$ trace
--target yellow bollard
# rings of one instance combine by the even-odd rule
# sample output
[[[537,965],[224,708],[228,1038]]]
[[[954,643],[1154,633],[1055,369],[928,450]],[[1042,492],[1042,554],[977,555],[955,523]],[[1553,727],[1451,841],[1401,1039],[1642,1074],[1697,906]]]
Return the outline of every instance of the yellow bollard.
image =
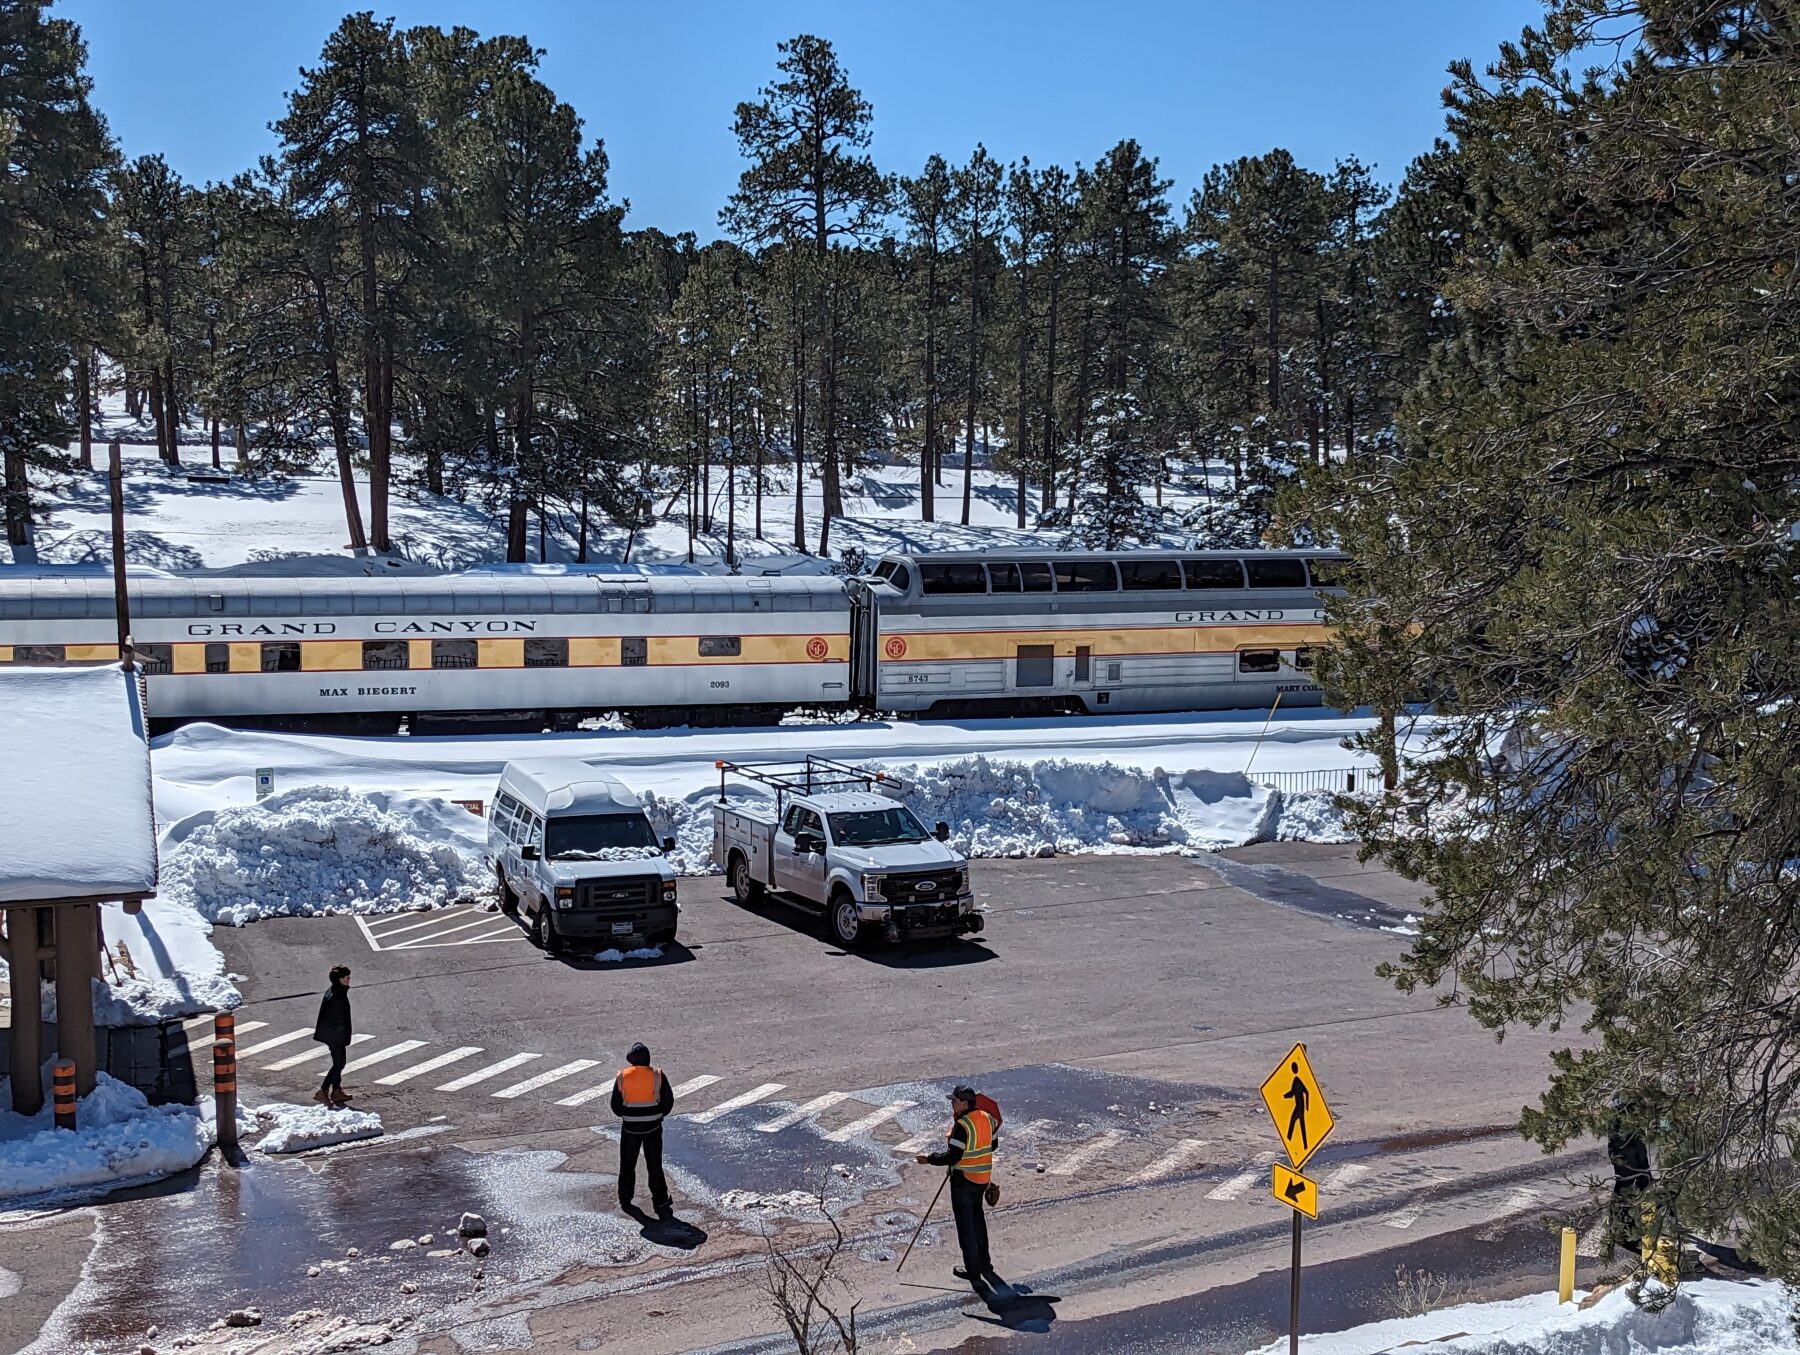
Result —
[[[1561,1248],[1558,1285],[1558,1303],[1572,1302],[1575,1284],[1577,1238],[1575,1228],[1565,1226],[1561,1231]]]

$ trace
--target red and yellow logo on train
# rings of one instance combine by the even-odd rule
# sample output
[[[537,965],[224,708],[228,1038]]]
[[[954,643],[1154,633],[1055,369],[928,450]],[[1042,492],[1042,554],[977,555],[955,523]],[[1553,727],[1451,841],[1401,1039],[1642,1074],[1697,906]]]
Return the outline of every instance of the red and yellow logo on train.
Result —
[[[805,649],[808,658],[816,661],[825,659],[829,651],[829,645],[825,638],[818,636],[814,636],[807,641]]]
[[[900,659],[904,657],[907,651],[907,644],[904,638],[897,636],[892,636],[886,642],[884,648],[886,656],[890,659]]]

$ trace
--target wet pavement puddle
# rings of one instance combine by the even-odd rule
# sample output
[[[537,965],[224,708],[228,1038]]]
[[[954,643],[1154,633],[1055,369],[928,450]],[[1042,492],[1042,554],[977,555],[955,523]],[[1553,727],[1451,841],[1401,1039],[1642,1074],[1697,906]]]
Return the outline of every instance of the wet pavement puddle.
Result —
[[[1306,874],[1270,864],[1245,862],[1217,854],[1206,857],[1201,864],[1232,886],[1266,902],[1303,911],[1354,927],[1405,934],[1417,934],[1419,913],[1385,905],[1358,893],[1326,884]]]

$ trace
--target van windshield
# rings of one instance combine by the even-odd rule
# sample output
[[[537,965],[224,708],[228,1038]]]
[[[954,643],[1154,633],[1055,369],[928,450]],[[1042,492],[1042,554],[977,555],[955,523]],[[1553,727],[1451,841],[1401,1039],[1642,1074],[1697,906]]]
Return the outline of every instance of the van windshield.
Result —
[[[546,856],[552,859],[596,858],[619,848],[656,848],[657,844],[648,818],[642,813],[632,814],[585,815],[549,818],[546,825]]]
[[[835,843],[846,846],[876,846],[923,842],[928,836],[913,813],[902,805],[890,809],[834,814],[829,818]]]

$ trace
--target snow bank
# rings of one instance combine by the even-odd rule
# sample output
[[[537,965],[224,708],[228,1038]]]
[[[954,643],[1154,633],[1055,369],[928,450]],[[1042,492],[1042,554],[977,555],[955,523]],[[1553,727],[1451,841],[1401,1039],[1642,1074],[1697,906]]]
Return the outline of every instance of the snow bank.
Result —
[[[1346,829],[1341,811],[1336,806],[1336,792],[1322,790],[1283,793],[1273,835],[1276,840],[1328,843],[1344,843],[1356,840]]]
[[[110,1186],[165,1176],[191,1167],[203,1157],[216,1139],[213,1124],[191,1106],[151,1106],[138,1090],[99,1072],[95,1090],[77,1103],[77,1132],[55,1129],[46,1066],[43,1075],[46,1087],[44,1109],[30,1117],[0,1111],[0,1199],[14,1199],[101,1185]],[[11,1104],[7,1081],[0,1078],[0,1103]]]
[[[483,858],[485,823],[447,801],[309,785],[248,805],[201,811],[172,826],[164,840],[161,897],[213,921],[235,926],[266,917],[344,913],[372,914],[444,905],[477,892],[489,882]]]
[[[292,1153],[379,1136],[383,1133],[383,1124],[379,1114],[317,1104],[305,1105],[271,1103],[256,1108],[253,1114],[263,1132],[257,1147],[266,1154]]]
[[[1301,1349],[1309,1355],[1376,1355],[1401,1350],[1460,1355],[1742,1355],[1800,1355],[1789,1313],[1790,1299],[1785,1289],[1777,1283],[1704,1280],[1681,1285],[1669,1306],[1655,1313],[1634,1306],[1624,1288],[1608,1293],[1589,1309],[1557,1303],[1552,1293],[1503,1302],[1459,1305],[1418,1317],[1379,1322],[1336,1333],[1301,1337]],[[1246,1355],[1285,1355],[1289,1341],[1284,1337]]]

